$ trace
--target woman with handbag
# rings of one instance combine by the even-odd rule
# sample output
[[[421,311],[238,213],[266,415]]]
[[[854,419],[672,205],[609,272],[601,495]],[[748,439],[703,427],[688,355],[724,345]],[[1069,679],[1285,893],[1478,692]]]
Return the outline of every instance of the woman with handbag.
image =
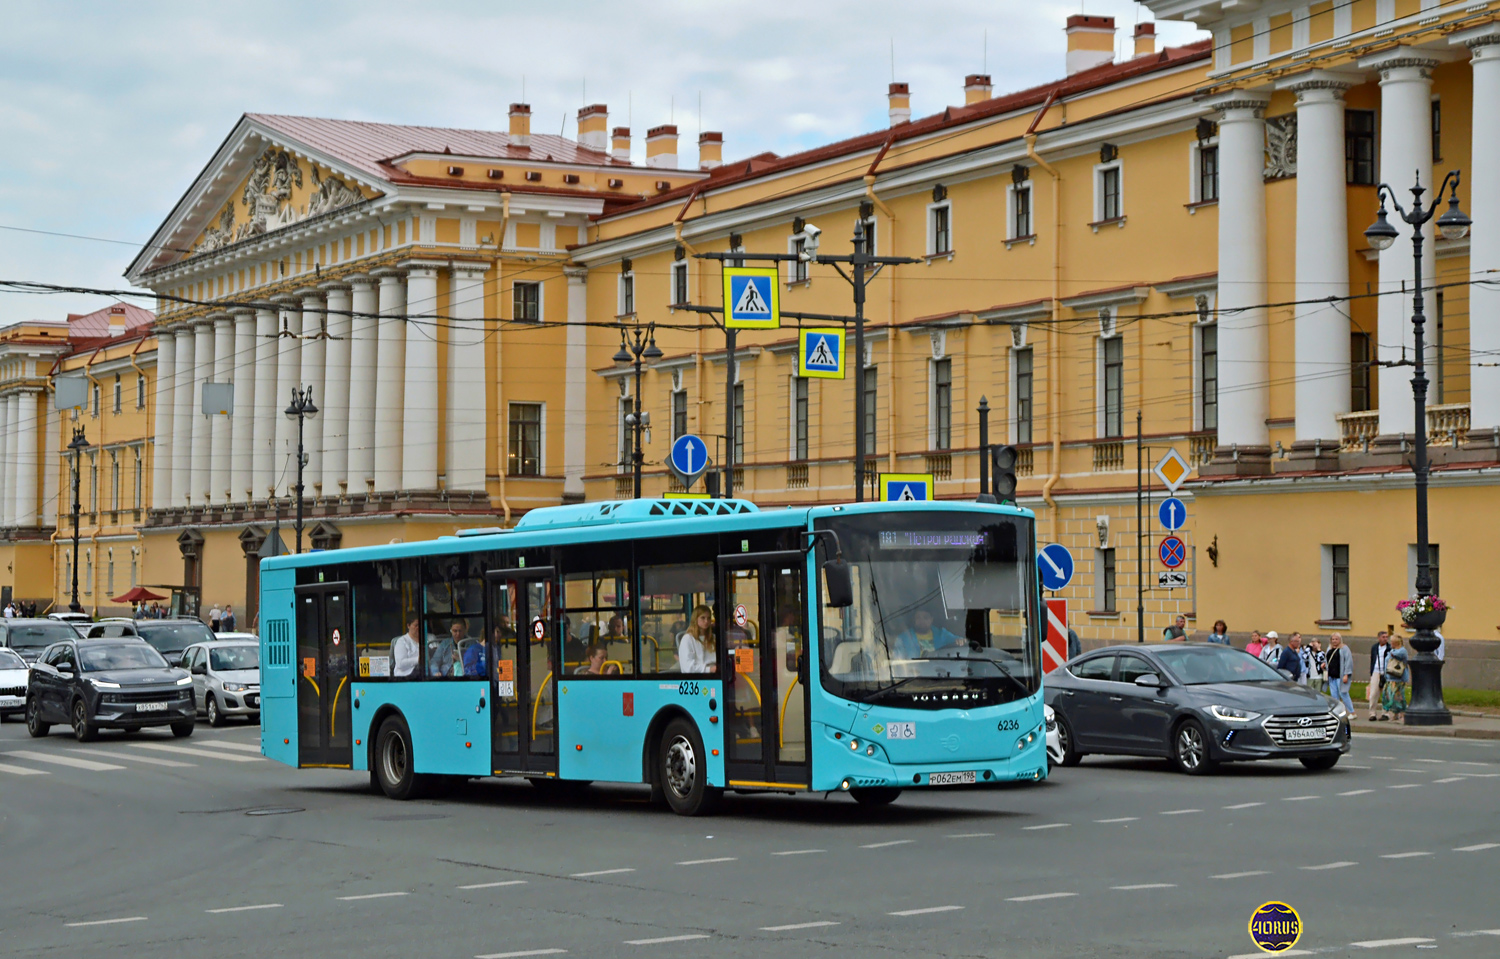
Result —
[[[1390,651],[1387,656],[1385,670],[1386,681],[1381,691],[1382,709],[1381,721],[1389,721],[1393,713],[1400,717],[1406,709],[1405,692],[1409,669],[1409,655],[1404,647],[1404,642],[1400,636],[1392,636],[1390,640]]]

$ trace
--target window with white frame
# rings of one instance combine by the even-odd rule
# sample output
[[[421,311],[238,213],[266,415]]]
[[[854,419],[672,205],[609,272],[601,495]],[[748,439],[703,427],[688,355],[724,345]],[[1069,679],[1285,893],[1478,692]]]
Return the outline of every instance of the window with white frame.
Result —
[[[1440,596],[1439,585],[1440,550],[1438,544],[1430,543],[1428,547],[1428,561],[1430,584],[1430,595]],[[1409,595],[1416,595],[1417,559],[1417,546],[1413,544],[1408,544],[1408,579]]]
[[[1116,572],[1116,554],[1114,548],[1101,548],[1095,550],[1094,612],[1105,613],[1115,613],[1117,605]]]
[[[133,497],[133,508],[137,510],[142,509],[143,497],[143,451],[141,447],[134,447]]]
[[[687,396],[686,390],[679,389],[672,392],[671,397],[671,435],[674,440],[688,433]]]
[[[1016,444],[1030,444],[1033,440],[1033,350],[1029,347],[1013,351],[1013,390],[1014,394],[1013,439]]]
[[[683,305],[690,303],[688,276],[688,262],[683,260],[673,262],[670,269],[671,275],[672,305]]]
[[[508,476],[541,476],[542,469],[543,404],[511,402],[509,406],[509,439]]]
[[[623,270],[619,277],[619,290],[618,299],[619,315],[624,316],[635,314],[635,292],[634,275],[632,270]]]
[[[136,409],[144,409],[146,405],[146,376],[143,374],[138,374],[136,380]]]
[[[515,282],[513,286],[513,319],[519,321],[540,322],[542,318],[542,285],[538,282]]]
[[[627,421],[627,417],[633,410],[629,395],[622,394],[617,403],[617,472],[622,473],[629,472],[632,461],[631,427]]]
[[[791,453],[794,460],[807,460],[809,448],[809,378],[794,375],[791,382],[792,388],[791,416],[793,441]]]
[[[110,450],[111,494],[110,509],[116,511],[120,509],[122,478],[121,463],[118,450]]]
[[[1216,202],[1219,198],[1219,151],[1217,135],[1206,139],[1195,139],[1190,146],[1190,204]]]
[[[1123,402],[1124,344],[1123,337],[1117,335],[1109,337],[1100,337],[1098,344],[1100,369],[1101,419],[1101,436],[1108,438],[1123,437]]]
[[[116,374],[113,386],[113,411],[116,415],[122,412],[123,394],[122,374]]]
[[[806,250],[807,242],[805,234],[795,234],[789,238],[788,247],[788,253],[799,257],[798,259],[787,262],[787,270],[786,281],[790,284],[809,282],[808,262],[799,258]]]
[[[1123,173],[1121,161],[1117,159],[1106,163],[1097,164],[1095,168],[1095,189],[1094,206],[1095,222],[1105,222],[1117,220],[1123,217]]]
[[[1019,183],[1012,183],[1007,189],[1007,240],[1025,239],[1034,236],[1033,209],[1033,193],[1031,180],[1027,180]]]
[[[1349,619],[1350,569],[1350,553],[1348,544],[1323,544],[1321,548],[1322,586],[1321,591],[1321,620],[1347,623]]]
[[[1199,428],[1203,430],[1216,430],[1218,423],[1218,341],[1216,323],[1198,325],[1198,360]]]
[[[951,202],[946,200],[928,205],[927,251],[929,256],[951,255],[953,251],[953,242],[951,212]]]
[[[930,440],[934,450],[946,450],[951,447],[952,435],[952,362],[950,358],[932,360],[931,371],[932,382],[931,399],[931,421]]]
[[[879,251],[877,226],[875,217],[872,216],[861,221],[864,227],[865,235],[865,250],[867,254],[874,256],[880,255]]]

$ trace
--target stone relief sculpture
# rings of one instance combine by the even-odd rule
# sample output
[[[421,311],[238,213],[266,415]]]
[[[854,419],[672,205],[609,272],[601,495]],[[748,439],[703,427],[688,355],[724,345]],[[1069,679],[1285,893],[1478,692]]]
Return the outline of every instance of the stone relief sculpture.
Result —
[[[311,173],[311,180],[314,191],[307,204],[305,217],[317,216],[359,202],[364,199],[357,189],[350,186],[343,180],[332,176],[322,179],[317,168],[313,167]]]
[[[220,215],[217,224],[207,227],[193,254],[212,252],[239,241],[265,234],[280,228],[363,201],[364,197],[357,189],[336,176],[322,177],[316,165],[311,168],[311,193],[305,206],[300,209],[293,204],[293,190],[303,185],[303,172],[298,160],[286,151],[272,147],[256,159],[239,199],[246,209],[247,220],[237,223],[236,201],[230,200]]]
[[[211,226],[206,230],[202,239],[196,248],[194,252],[210,252],[228,245],[234,241],[235,213],[234,204],[231,200],[221,213],[217,226]]]
[[[1265,180],[1269,180],[1295,176],[1297,172],[1297,126],[1295,113],[1279,116],[1266,118],[1265,123],[1267,159],[1263,175]]]

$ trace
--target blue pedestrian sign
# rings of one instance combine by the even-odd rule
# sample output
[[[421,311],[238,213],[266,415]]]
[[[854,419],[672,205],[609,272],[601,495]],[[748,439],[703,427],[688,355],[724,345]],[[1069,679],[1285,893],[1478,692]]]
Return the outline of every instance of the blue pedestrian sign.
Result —
[[[1170,569],[1175,569],[1184,563],[1186,556],[1186,546],[1182,539],[1176,536],[1169,536],[1162,539],[1159,545],[1159,557],[1163,565]]]
[[[924,502],[932,499],[933,481],[933,474],[914,474],[880,473],[878,477],[879,488],[882,492],[882,500],[886,502]]]
[[[1159,505],[1158,514],[1160,522],[1163,528],[1169,531],[1176,531],[1184,525],[1186,513],[1185,505],[1181,500],[1175,497],[1169,497]]]
[[[1067,588],[1073,577],[1075,568],[1073,559],[1067,548],[1059,544],[1049,544],[1038,553],[1038,566],[1043,587],[1051,592]]]
[[[799,376],[844,379],[844,344],[845,332],[841,329],[804,329],[799,331]]]
[[[725,327],[732,329],[773,329],[780,327],[779,296],[779,275],[777,267],[725,267],[723,271]]]
[[[685,434],[676,438],[671,445],[668,457],[668,466],[681,480],[688,489],[705,472],[709,465],[707,445],[701,437],[691,434]]]

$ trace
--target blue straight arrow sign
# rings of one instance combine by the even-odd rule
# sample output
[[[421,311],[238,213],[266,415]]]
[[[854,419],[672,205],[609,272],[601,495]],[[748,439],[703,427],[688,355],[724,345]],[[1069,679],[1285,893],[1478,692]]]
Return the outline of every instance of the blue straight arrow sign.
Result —
[[[1169,497],[1161,502],[1158,511],[1159,520],[1163,528],[1169,531],[1176,531],[1184,525],[1186,513],[1185,504],[1179,499],[1175,497]]]

